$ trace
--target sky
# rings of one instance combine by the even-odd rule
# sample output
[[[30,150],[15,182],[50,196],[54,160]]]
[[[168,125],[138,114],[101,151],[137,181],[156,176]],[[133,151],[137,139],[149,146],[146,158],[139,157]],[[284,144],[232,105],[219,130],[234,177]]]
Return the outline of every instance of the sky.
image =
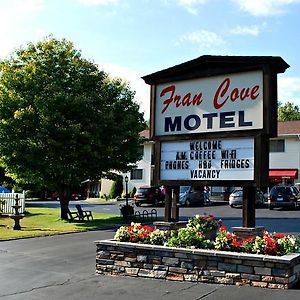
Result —
[[[283,74],[278,74],[278,100],[283,103],[288,101],[300,106],[300,0],[0,0],[0,59],[7,57],[15,50],[29,42],[36,42],[51,34],[57,39],[66,38],[74,43],[75,48],[80,49],[83,57],[92,61],[113,77],[120,77],[128,82],[132,90],[136,91],[135,101],[139,103],[146,120],[149,119],[150,103],[150,88],[140,77],[196,58],[203,55],[281,56],[291,67]]]

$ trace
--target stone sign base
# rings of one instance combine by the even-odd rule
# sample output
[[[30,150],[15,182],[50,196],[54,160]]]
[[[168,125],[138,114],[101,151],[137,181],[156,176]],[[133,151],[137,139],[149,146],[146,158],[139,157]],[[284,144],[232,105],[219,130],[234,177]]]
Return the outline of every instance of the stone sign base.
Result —
[[[300,280],[300,254],[293,254],[282,256],[272,256],[197,249],[187,249],[132,243],[119,242],[112,240],[104,240],[95,242],[97,247],[96,262],[96,274],[142,277],[170,280],[225,284],[242,286],[244,285],[277,289],[286,289],[290,288]]]
[[[237,235],[240,238],[248,238],[252,236],[253,237],[258,236],[262,237],[265,230],[265,228],[263,227],[257,226],[259,227],[232,227],[233,233]]]
[[[152,223],[154,225],[156,229],[165,230],[169,230],[167,231],[173,230],[177,230],[186,226],[187,222],[183,221],[173,222],[160,221],[156,221]]]

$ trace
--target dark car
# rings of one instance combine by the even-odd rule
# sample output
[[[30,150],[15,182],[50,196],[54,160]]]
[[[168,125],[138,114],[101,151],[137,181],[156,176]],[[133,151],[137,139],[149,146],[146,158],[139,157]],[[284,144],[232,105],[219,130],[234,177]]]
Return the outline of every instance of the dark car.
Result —
[[[290,207],[296,209],[297,207],[297,201],[299,197],[299,192],[297,188],[293,186],[275,186],[271,188],[271,189],[268,196],[268,205],[270,210],[271,210],[276,207]]]
[[[142,204],[150,204],[153,206],[157,206],[164,203],[165,196],[164,193],[164,189],[160,187],[150,187],[147,186],[143,187],[139,187],[134,195],[134,202],[136,206],[140,206]]]
[[[180,189],[180,194],[179,201],[180,205],[185,206],[204,206],[204,193],[203,188],[193,188],[189,186],[181,186]]]

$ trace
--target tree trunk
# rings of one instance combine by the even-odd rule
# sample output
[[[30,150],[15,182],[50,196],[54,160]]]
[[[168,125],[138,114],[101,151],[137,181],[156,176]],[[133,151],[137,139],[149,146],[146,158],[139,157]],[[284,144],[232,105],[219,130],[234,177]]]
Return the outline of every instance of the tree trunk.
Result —
[[[67,201],[63,199],[61,201],[60,199],[61,213],[61,218],[62,220],[66,220],[70,219],[68,217],[68,213],[69,207],[68,209],[69,201]]]
[[[70,190],[69,188],[64,186],[59,191],[59,198],[61,209],[61,219],[64,220],[69,220],[68,214],[69,208],[70,194]]]
[[[43,189],[42,190],[40,196],[40,197],[42,200],[46,200],[47,198],[47,191]]]

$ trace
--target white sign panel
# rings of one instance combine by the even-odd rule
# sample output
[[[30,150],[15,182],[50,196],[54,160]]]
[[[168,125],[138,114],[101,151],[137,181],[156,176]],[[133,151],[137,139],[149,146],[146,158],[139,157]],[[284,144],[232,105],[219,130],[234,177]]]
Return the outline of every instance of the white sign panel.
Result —
[[[160,136],[167,135],[197,133],[208,132],[218,132],[244,130],[263,129],[263,75],[262,71],[247,72],[181,81],[157,85],[155,101],[155,135]]]
[[[226,181],[235,180],[254,180],[254,138],[234,138],[236,139],[194,140],[185,141],[161,142],[160,180],[195,180],[199,181],[204,180],[222,180]]]

